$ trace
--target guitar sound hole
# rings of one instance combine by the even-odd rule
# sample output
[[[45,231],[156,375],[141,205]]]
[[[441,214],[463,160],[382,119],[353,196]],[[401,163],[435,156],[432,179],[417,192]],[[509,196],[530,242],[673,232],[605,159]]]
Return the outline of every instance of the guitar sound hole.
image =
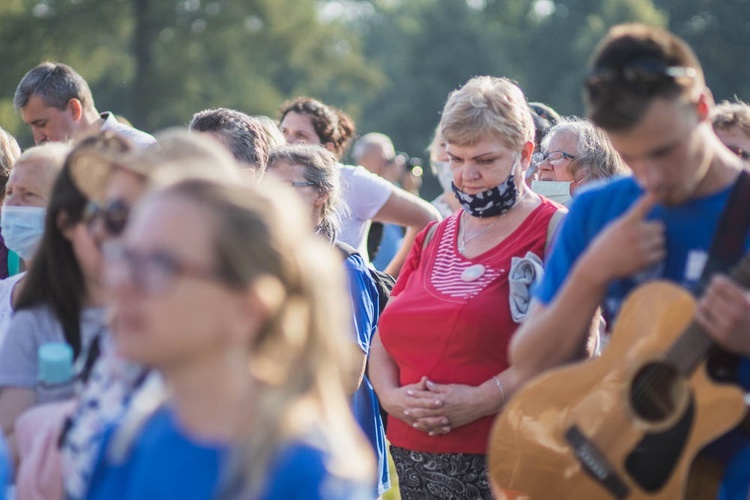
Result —
[[[685,387],[684,380],[672,366],[662,363],[653,362],[643,366],[637,373],[633,380],[630,396],[632,407],[639,417],[649,422],[655,423],[663,420],[673,414],[676,410],[681,398],[685,393]]]

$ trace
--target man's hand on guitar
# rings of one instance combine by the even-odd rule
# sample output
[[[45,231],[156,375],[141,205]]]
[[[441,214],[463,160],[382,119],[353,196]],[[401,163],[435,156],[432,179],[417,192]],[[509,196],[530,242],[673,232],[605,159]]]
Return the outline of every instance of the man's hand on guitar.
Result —
[[[663,222],[647,221],[646,217],[657,201],[652,194],[647,193],[643,195],[621,216],[606,227],[596,238],[582,257],[586,262],[588,273],[599,283],[606,283],[613,279],[632,275],[665,258],[666,252],[664,229]]]
[[[748,356],[750,352],[750,292],[745,290],[725,276],[714,276],[698,304],[696,314],[696,321],[719,345],[737,354]]]

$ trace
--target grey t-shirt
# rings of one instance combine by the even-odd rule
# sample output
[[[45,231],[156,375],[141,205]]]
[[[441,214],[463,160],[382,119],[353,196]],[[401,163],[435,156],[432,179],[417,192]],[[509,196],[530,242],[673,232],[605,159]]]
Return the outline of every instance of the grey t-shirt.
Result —
[[[7,333],[0,346],[0,387],[18,387],[35,389],[37,398],[37,404],[41,404],[68,399],[74,395],[74,381],[51,388],[40,386],[37,381],[38,367],[38,350],[41,345],[51,342],[65,342],[62,326],[50,307],[45,305],[14,312]],[[93,339],[105,331],[105,308],[87,308],[81,312],[81,326],[82,348],[77,361],[85,358]],[[73,366],[79,367],[83,363],[78,363]]]

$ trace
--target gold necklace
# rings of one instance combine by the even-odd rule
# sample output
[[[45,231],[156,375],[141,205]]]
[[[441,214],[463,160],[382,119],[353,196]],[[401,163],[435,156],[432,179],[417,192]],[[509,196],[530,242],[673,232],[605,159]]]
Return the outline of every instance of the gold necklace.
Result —
[[[459,233],[460,239],[458,246],[458,251],[463,254],[467,243],[488,231],[492,228],[497,221],[506,215],[511,212],[511,210],[517,206],[530,191],[528,188],[520,198],[504,213],[496,217],[494,221],[485,228],[466,239],[466,233],[465,224],[463,220],[463,216],[467,211],[462,212],[461,217],[461,225]]]

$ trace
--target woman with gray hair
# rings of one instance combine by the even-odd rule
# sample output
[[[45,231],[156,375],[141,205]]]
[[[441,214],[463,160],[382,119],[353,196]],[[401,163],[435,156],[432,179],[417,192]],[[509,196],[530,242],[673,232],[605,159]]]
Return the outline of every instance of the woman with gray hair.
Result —
[[[543,140],[541,151],[533,155],[533,161],[538,170],[538,179],[532,183],[532,190],[562,204],[568,204],[576,189],[580,186],[596,180],[605,179],[619,175],[627,175],[629,170],[613,147],[607,135],[588,121],[575,117],[566,117],[549,131]]]

